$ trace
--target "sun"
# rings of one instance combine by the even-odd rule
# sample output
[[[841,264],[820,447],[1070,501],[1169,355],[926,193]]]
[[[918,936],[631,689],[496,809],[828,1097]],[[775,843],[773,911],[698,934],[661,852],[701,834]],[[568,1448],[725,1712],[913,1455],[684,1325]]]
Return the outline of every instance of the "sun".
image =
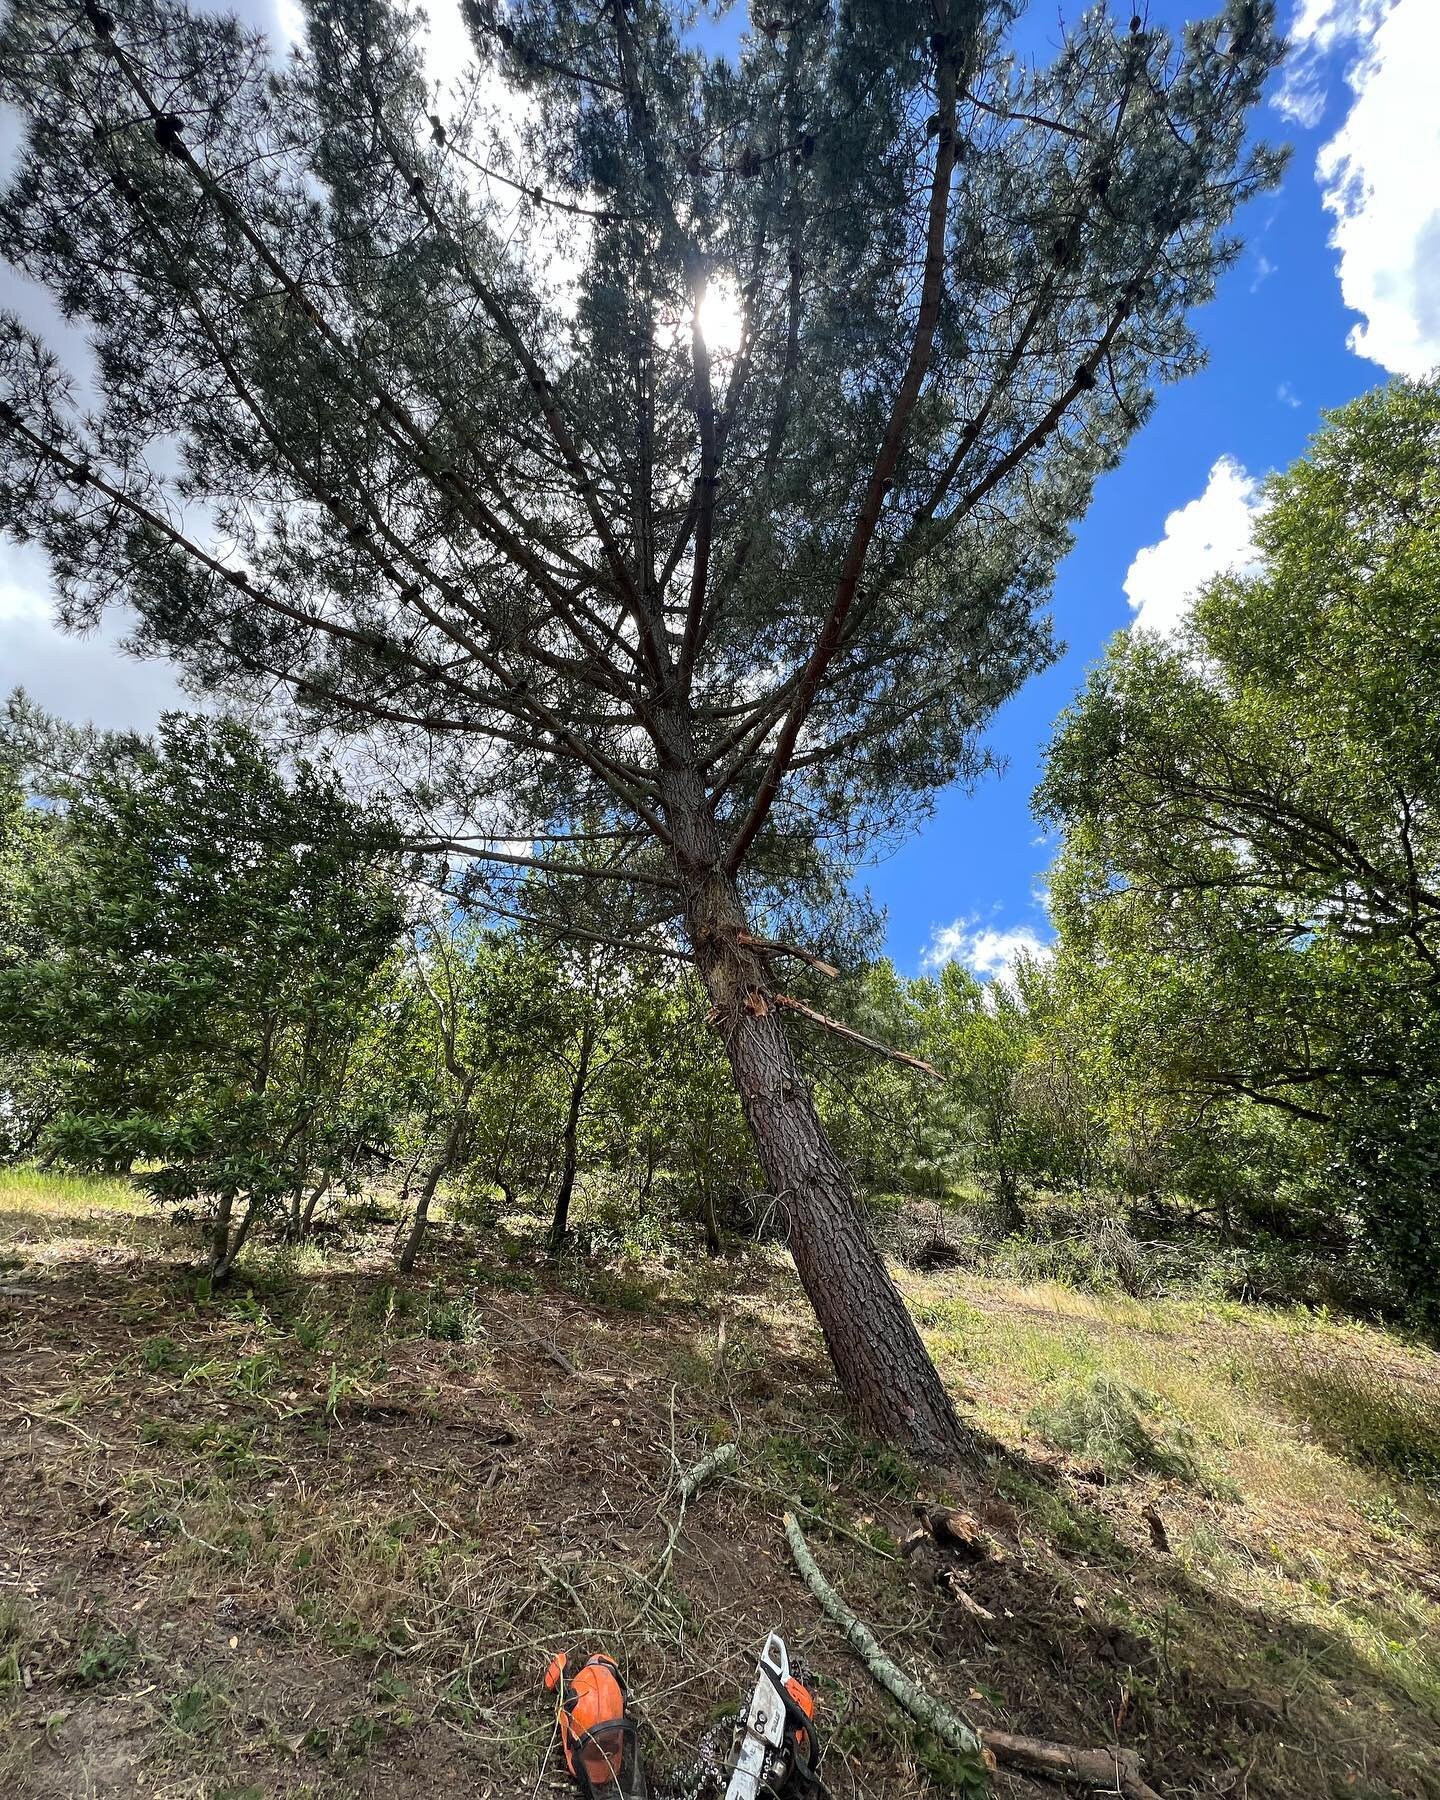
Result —
[[[718,357],[732,356],[739,350],[743,329],[743,314],[739,294],[733,283],[723,276],[709,280],[700,310],[700,329],[711,355]]]

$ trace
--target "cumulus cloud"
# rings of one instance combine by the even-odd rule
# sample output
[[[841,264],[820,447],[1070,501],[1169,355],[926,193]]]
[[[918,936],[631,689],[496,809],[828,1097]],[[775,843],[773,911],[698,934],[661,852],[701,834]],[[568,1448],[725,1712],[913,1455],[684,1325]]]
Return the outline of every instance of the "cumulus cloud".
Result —
[[[1345,305],[1362,317],[1347,339],[1352,350],[1391,372],[1419,378],[1440,362],[1440,191],[1433,176],[1440,167],[1440,108],[1435,77],[1440,67],[1440,6],[1433,0],[1373,0],[1370,4],[1333,5],[1338,21],[1330,43],[1347,42],[1356,54],[1346,76],[1354,100],[1343,124],[1317,155],[1316,173],[1325,206],[1334,219],[1331,241],[1338,253],[1338,272]]]
[[[958,962],[983,979],[997,980],[1008,986],[1013,985],[1016,965],[1021,956],[1042,960],[1052,954],[1052,948],[1029,926],[999,929],[981,924],[976,917],[960,917],[946,925],[935,927],[921,960],[923,969],[935,970],[950,962]]]
[[[1372,37],[1395,0],[1298,0],[1286,34],[1292,49],[1272,103],[1291,121],[1310,130],[1319,124],[1327,102],[1326,59],[1340,49]]]
[[[1257,481],[1232,457],[1221,456],[1212,467],[1203,495],[1168,515],[1162,540],[1138,550],[1124,578],[1124,590],[1135,615],[1131,628],[1166,634],[1173,633],[1185,618],[1196,590],[1206,581],[1227,570],[1243,570],[1253,563],[1253,526],[1259,506]]]

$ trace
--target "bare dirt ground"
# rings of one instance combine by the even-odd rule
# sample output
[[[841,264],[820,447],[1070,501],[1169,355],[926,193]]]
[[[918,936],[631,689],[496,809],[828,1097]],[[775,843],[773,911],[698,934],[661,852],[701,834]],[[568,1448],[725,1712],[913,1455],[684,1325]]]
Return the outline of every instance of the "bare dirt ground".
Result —
[[[0,1204],[0,1792],[22,1796],[495,1796],[548,1793],[560,1780],[540,1675],[554,1648],[612,1649],[628,1668],[655,1785],[749,1689],[757,1645],[776,1627],[817,1677],[836,1800],[982,1791],[882,1697],[795,1575],[780,1525],[786,1502],[799,1496],[811,1545],[830,1578],[901,1663],[977,1722],[1087,1745],[1134,1745],[1163,1795],[1431,1800],[1440,1795],[1437,1515],[1422,1489],[1355,1468],[1243,1373],[1310,1339],[1228,1319],[1208,1344],[1202,1315],[1151,1322],[1028,1290],[1010,1294],[949,1276],[916,1280],[911,1297],[940,1359],[999,1442],[984,1466],[959,1475],[920,1470],[852,1433],[783,1258],[552,1270],[526,1238],[441,1231],[414,1282],[395,1284],[385,1221],[268,1264],[211,1297],[184,1263],[189,1244],[135,1209],[53,1203],[12,1191]],[[1135,1379],[1133,1342],[1155,1336],[1159,1387],[1204,1363],[1238,1395],[1234,1417],[1195,1390],[1190,1404],[1215,1483],[1137,1472],[1123,1481],[1035,1439],[1021,1413],[1084,1341]],[[933,1553],[896,1556],[919,1502],[965,1507],[984,1528],[985,1555],[947,1572]],[[740,1446],[734,1472],[694,1500],[668,1572],[660,1566],[680,1470],[730,1439]],[[1423,1394],[1436,1359],[1373,1334],[1378,1365]],[[1355,1357],[1368,1339],[1335,1334],[1323,1354]],[[1000,1793],[1058,1793],[1001,1779]]]

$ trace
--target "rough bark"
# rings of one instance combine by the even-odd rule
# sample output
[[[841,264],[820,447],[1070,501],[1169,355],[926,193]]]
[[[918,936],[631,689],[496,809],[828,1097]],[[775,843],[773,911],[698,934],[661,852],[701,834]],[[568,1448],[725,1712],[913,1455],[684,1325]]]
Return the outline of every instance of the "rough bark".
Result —
[[[786,1221],[787,1241],[844,1391],[870,1432],[944,1461],[975,1452],[975,1441],[961,1421],[870,1236],[847,1171],[829,1142],[772,1000],[773,987],[763,955],[751,942],[739,888],[723,868],[717,832],[696,777],[674,776],[667,793],[667,817],[677,845],[676,862],[686,889],[686,921],[698,968],[710,997],[763,1173]]]

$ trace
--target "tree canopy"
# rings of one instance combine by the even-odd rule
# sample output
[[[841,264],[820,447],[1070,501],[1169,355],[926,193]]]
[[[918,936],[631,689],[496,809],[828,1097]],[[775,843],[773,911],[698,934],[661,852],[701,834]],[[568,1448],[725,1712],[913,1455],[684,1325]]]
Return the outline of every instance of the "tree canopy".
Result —
[[[1435,1175],[1440,1166],[1440,561],[1440,387],[1399,382],[1332,414],[1307,457],[1269,483],[1256,529],[1257,568],[1209,583],[1174,641],[1134,633],[1119,638],[1063,720],[1050,752],[1039,811],[1065,835],[1053,892],[1066,953],[1084,973],[1112,1044],[1156,1085],[1177,1093],[1235,1095],[1321,1128],[1341,1152],[1336,1191],[1352,1195],[1419,1297],[1435,1288]]]
[[[0,250],[88,326],[97,349],[95,401],[15,319],[0,328],[0,523],[47,549],[66,616],[79,623],[122,594],[139,611],[138,645],[176,654],[198,684],[292,696],[306,727],[361,734],[437,836],[509,878],[550,842],[606,834],[575,884],[634,889],[625,917],[646,933],[679,924],[697,961],[799,1269],[850,1394],[877,1430],[949,1451],[962,1440],[952,1409],[865,1234],[781,1027],[769,920],[925,808],[936,788],[982,765],[985,721],[1051,650],[1038,609],[1092,486],[1148,412],[1154,383],[1194,368],[1200,351],[1185,321],[1237,250],[1224,231],[1237,206],[1276,178],[1278,157],[1247,142],[1247,119],[1280,52],[1269,0],[1234,0],[1181,38],[1092,9],[1067,30],[1048,68],[1009,55],[1007,0],[848,0],[754,25],[733,62],[702,49],[669,3],[468,5],[474,63],[437,95],[423,75],[419,14],[390,0],[309,0],[303,46],[281,67],[253,30],[164,0],[16,0],[0,39],[0,97],[26,118],[26,150],[0,208]],[[706,337],[710,293],[736,309],[733,347]]]

